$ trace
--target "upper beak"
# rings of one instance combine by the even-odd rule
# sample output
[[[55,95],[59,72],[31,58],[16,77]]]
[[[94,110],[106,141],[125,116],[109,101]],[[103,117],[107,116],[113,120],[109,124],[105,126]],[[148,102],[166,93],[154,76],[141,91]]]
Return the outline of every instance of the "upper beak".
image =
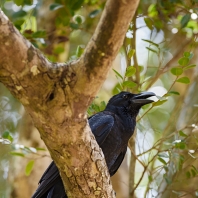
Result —
[[[138,104],[142,105],[141,106],[154,102],[153,100],[147,99],[148,98],[152,96],[154,96],[156,95],[152,92],[143,92],[139,94],[138,94],[132,98],[132,102]]]

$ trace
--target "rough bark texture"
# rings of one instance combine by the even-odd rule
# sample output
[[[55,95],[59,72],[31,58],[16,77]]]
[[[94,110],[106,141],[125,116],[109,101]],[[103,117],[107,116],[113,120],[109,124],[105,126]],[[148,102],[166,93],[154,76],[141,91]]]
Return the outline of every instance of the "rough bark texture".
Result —
[[[86,109],[97,92],[105,79],[112,62],[122,44],[126,31],[139,2],[135,0],[124,0],[120,1],[110,0],[107,2],[100,21],[92,38],[88,44],[82,57],[77,61],[72,62],[68,64],[54,63],[47,61],[40,51],[36,49],[25,39],[21,35],[13,26],[2,12],[0,12],[0,81],[5,84],[14,96],[19,99],[31,116],[33,121],[50,152],[52,157],[59,169],[69,197],[115,197],[110,181],[110,177],[106,165],[103,154],[89,128],[86,117]]]

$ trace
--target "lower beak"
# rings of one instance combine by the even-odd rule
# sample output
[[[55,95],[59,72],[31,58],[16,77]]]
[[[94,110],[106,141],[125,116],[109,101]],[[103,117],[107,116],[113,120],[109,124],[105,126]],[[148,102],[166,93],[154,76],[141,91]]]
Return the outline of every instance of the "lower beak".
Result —
[[[132,102],[136,104],[140,104],[141,106],[154,102],[153,100],[147,99],[148,98],[156,95],[152,92],[143,92],[139,94],[138,94],[132,98]]]

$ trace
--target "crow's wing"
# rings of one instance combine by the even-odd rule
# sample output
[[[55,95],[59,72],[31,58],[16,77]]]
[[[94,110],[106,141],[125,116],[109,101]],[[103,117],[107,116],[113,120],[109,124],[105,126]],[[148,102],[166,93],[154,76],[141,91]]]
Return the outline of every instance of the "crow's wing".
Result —
[[[46,170],[41,178],[39,182],[39,185],[36,191],[32,197],[33,198],[39,198],[46,197],[49,192],[50,187],[53,193],[54,189],[52,187],[58,184],[60,191],[59,191],[57,196],[60,198],[66,197],[64,189],[61,178],[60,177],[58,169],[53,161],[52,162]],[[50,198],[50,194],[49,193],[49,198]]]
[[[126,149],[120,153],[120,154],[113,165],[110,170],[110,176],[113,176],[115,174],[122,163],[123,160],[127,150],[127,146],[126,145]]]
[[[99,145],[100,146],[102,145],[106,138],[109,134],[110,133],[112,128],[114,124],[114,119],[113,115],[107,112],[103,111],[104,112],[100,112],[90,117],[88,121],[91,129],[95,137],[97,142]]]
[[[60,177],[59,178],[59,182],[58,180],[52,188],[51,188],[47,194],[47,198],[68,198],[65,192],[65,190],[63,184],[63,183]]]

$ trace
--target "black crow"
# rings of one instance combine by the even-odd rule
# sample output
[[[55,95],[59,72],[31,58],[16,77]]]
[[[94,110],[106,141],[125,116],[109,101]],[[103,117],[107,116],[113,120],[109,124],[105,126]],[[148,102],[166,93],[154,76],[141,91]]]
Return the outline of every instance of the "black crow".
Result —
[[[88,121],[91,129],[95,137],[97,142],[101,148],[104,154],[106,162],[110,175],[113,176],[116,172],[120,166],[123,160],[127,150],[127,145],[130,138],[133,135],[136,124],[136,117],[139,111],[142,106],[154,101],[146,98],[156,95],[151,92],[143,92],[139,94],[135,94],[127,92],[120,92],[120,93],[112,97],[109,101],[104,111],[97,113],[89,118]],[[32,197],[33,198],[67,198],[61,178],[57,167],[53,161],[44,173],[39,182],[38,188]]]

